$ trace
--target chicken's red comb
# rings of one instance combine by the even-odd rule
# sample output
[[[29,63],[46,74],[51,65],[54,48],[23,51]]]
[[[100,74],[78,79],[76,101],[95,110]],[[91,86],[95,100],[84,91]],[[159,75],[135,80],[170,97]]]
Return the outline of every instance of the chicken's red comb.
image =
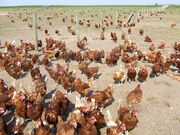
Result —
[[[4,108],[0,107],[0,114],[4,113]]]
[[[85,113],[88,111],[89,107],[85,105],[83,111]]]
[[[76,128],[77,126],[77,122],[75,120],[71,120],[70,123],[72,125]]]
[[[40,77],[37,75],[35,75],[35,78],[38,79]]]
[[[91,123],[93,124],[97,121],[95,117],[93,115],[91,118]]]
[[[126,129],[126,128],[125,124],[123,124],[120,126],[121,130],[121,131],[125,131]]]
[[[94,120],[96,120],[96,118],[94,116],[90,117]]]
[[[67,93],[64,93],[64,97],[67,98]]]
[[[62,69],[58,72],[62,75],[64,74],[64,71]]]
[[[23,94],[21,94],[20,97],[21,100],[24,100],[25,99],[25,95]]]
[[[37,93],[35,92],[34,91],[32,95],[35,97],[37,96]]]
[[[82,79],[78,78],[74,81],[76,82],[80,82],[81,80]]]
[[[135,110],[133,112],[133,116],[137,116],[138,112],[139,111]]]
[[[13,93],[9,93],[8,96],[10,98],[14,97],[13,96]]]
[[[39,126],[42,124],[41,118],[39,118],[37,122]]]
[[[91,101],[87,101],[88,104],[89,102],[89,104],[93,102]]]
[[[27,105],[27,108],[30,108],[31,106],[31,104],[29,102]]]

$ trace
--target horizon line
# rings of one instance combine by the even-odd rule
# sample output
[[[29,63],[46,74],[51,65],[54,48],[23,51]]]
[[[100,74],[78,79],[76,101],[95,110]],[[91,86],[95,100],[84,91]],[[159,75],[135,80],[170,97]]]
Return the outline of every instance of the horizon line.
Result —
[[[101,5],[100,4],[92,5],[94,4],[90,5],[57,5],[59,4],[55,5],[57,4],[53,5],[55,4],[50,5],[50,4],[39,5],[33,4],[35,5],[31,4],[33,5],[14,5],[10,6],[6,5],[4,6],[0,6],[1,7],[7,7],[22,6],[154,6],[169,5],[180,5],[178,4],[157,4],[159,5],[151,4],[131,4],[133,5],[129,4],[117,5],[116,4],[112,5],[114,4],[110,5],[109,4]]]
[[[108,7],[112,6],[116,7],[121,6],[152,6],[157,7],[165,5],[174,6],[180,6],[180,4],[157,4],[159,5],[151,4],[139,4],[135,5],[137,4],[128,5],[124,4],[125,5],[105,5],[107,4],[103,5],[97,5],[99,4],[95,5],[52,5],[54,4],[50,5],[49,4],[41,5],[37,5],[33,4],[35,5],[20,5],[6,6],[0,6],[0,8],[9,8],[13,7],[11,8],[16,7],[57,7],[55,6],[59,7],[57,6],[61,7],[65,6],[63,7],[88,7],[99,6],[99,7],[103,6],[101,7],[106,6],[110,6]]]

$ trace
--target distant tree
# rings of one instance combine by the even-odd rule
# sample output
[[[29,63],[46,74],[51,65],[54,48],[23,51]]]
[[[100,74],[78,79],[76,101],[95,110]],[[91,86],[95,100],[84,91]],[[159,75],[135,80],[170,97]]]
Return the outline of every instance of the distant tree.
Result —
[[[158,6],[158,3],[155,3],[155,6]]]

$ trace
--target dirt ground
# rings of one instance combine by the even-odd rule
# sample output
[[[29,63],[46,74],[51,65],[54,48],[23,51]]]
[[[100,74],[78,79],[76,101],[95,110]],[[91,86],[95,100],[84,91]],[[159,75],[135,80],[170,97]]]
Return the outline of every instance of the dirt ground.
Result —
[[[117,117],[117,112],[118,100],[121,99],[126,107],[127,106],[126,99],[127,94],[135,88],[140,83],[143,91],[143,97],[141,102],[133,107],[138,110],[138,116],[139,122],[136,128],[129,132],[130,135],[180,135],[180,96],[179,91],[180,83],[177,81],[172,79],[168,76],[174,72],[174,67],[165,74],[154,78],[148,77],[147,81],[143,84],[137,80],[133,84],[126,81],[122,86],[118,84],[114,84],[113,75],[114,72],[119,69],[119,65],[123,64],[121,60],[119,60],[117,66],[110,67],[106,64],[97,63],[93,63],[89,66],[95,66],[99,64],[100,68],[99,72],[100,76],[94,83],[91,88],[92,91],[103,90],[111,83],[114,90],[113,102],[104,108],[103,113],[106,118],[106,110],[109,110],[115,121]],[[173,52],[173,46],[176,41],[180,43],[180,8],[169,8],[164,11],[165,13],[158,16],[149,16],[145,15],[145,18],[138,23],[136,23],[136,26],[131,28],[133,33],[127,34],[127,28],[116,29],[115,26],[108,27],[104,33],[105,35],[105,40],[100,40],[99,37],[102,30],[98,30],[94,27],[94,23],[99,23],[99,18],[111,14],[113,15],[113,19],[115,20],[115,14],[116,8],[112,7],[112,9],[110,8],[102,8],[101,16],[90,18],[94,20],[90,28],[83,26],[79,26],[80,36],[81,38],[86,36],[88,40],[87,48],[96,49],[105,49],[106,54],[111,51],[112,48],[122,43],[121,36],[122,32],[125,32],[132,42],[135,42],[140,49],[147,52],[151,43],[144,42],[144,37],[146,35],[150,36],[156,47],[159,45],[162,40],[166,42],[165,49],[161,50],[163,56],[169,57],[169,53]],[[75,15],[76,8],[51,8],[43,11],[40,9],[35,9],[38,13],[38,17],[41,16],[42,20],[38,20],[38,25],[41,25],[43,31],[38,31],[38,38],[42,40],[45,46],[45,37],[51,37],[55,39],[61,40],[66,42],[66,46],[74,51],[78,50],[76,45],[77,41],[77,37],[70,34],[67,30],[67,25],[72,25],[69,21],[71,14]],[[12,24],[7,16],[8,12],[12,12],[14,9],[0,9],[0,39],[3,45],[5,41],[10,41],[15,40],[16,45],[20,44],[20,39],[33,42],[34,40],[34,36],[33,29],[28,28],[28,23],[32,23],[32,19],[27,22],[23,22],[15,16],[14,23]],[[50,78],[48,73],[41,67],[40,67],[42,75],[49,77],[47,84],[48,95],[45,99],[47,106],[54,92],[56,87],[54,80]],[[17,80],[15,84],[18,89],[21,82],[25,88],[28,88],[32,83],[30,74],[28,72],[24,77]],[[78,8],[78,11],[85,11],[85,14],[79,18],[89,18],[90,14],[101,13],[97,7],[92,7],[90,8]],[[70,64],[70,70],[77,70],[77,76],[84,80],[86,83],[87,79],[86,76],[80,73],[77,66],[78,62],[72,61]],[[49,13],[59,13],[64,11],[63,15],[56,19],[50,20],[52,22],[52,26],[48,25],[49,21],[46,20],[44,15],[50,16]],[[75,95],[80,95],[75,91],[68,95],[68,99],[72,102],[66,115],[68,117],[70,111],[73,109],[75,101]],[[9,85],[13,82],[13,78],[8,75],[5,71],[1,70],[0,73],[0,77]],[[35,121],[26,122],[25,134],[33,128],[35,128]],[[116,44],[111,40],[110,33],[111,31],[115,31],[118,36],[118,40]],[[152,64],[141,62],[140,61],[136,70],[138,72],[141,65],[146,65],[150,74]],[[25,18],[25,12],[31,12],[31,10],[15,9],[14,14],[15,13],[22,13]],[[52,61],[52,69],[56,63],[60,63],[62,66],[67,64],[61,59],[57,61]],[[119,8],[119,13],[126,11],[130,12],[131,8],[123,8]],[[62,23],[62,17],[67,15],[69,17],[67,23]],[[140,36],[139,31],[140,28],[144,29],[144,36]],[[55,34],[55,29],[60,29],[60,37]],[[106,127],[100,129],[102,135],[104,135],[106,131]],[[46,36],[43,29],[48,29],[50,36]],[[6,121],[14,121],[15,117],[9,117]],[[172,28],[170,27],[171,23],[176,23],[176,27]],[[57,85],[61,91],[65,92],[61,85]],[[131,10],[139,11],[141,8],[135,8]],[[126,19],[130,15],[126,13]],[[135,16],[134,23],[138,18]],[[73,29],[75,29],[75,25],[73,23]],[[163,20],[159,20],[161,16]],[[1,51],[4,49],[1,46]],[[103,63],[104,63],[105,59],[103,59]]]

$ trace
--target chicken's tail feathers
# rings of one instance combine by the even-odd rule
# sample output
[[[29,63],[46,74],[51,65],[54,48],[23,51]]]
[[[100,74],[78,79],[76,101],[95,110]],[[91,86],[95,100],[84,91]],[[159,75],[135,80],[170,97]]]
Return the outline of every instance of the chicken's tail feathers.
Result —
[[[94,84],[94,80],[93,77],[89,80],[88,81],[89,86],[92,86],[90,85]]]

